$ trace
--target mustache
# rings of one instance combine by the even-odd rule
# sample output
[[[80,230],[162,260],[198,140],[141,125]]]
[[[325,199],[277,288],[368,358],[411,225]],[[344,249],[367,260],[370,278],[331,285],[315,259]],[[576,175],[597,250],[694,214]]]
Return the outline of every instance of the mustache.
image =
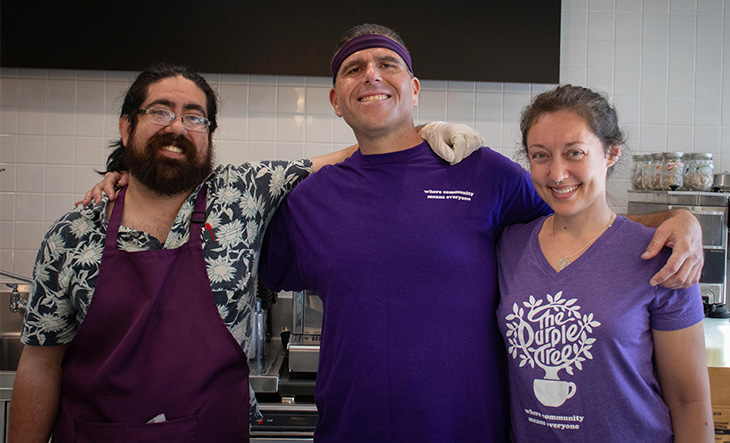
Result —
[[[186,157],[190,158],[194,156],[196,151],[194,144],[183,136],[178,134],[166,133],[161,133],[153,136],[149,139],[146,148],[147,154],[152,154],[167,146],[174,146],[182,150],[182,152]]]
[[[190,191],[203,181],[212,172],[212,153],[209,148],[205,159],[199,158],[198,149],[194,143],[180,135],[165,133],[151,136],[146,142],[141,142],[137,147],[133,139],[126,151],[127,165],[131,174],[144,186],[162,196],[171,196]],[[182,152],[183,158],[172,158],[165,155],[160,155],[160,150],[167,146],[174,146]]]

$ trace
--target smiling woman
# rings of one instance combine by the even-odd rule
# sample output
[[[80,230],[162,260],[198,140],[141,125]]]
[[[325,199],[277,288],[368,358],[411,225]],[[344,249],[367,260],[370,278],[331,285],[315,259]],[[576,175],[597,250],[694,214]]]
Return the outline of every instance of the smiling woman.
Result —
[[[510,356],[508,360],[513,431],[517,442],[540,441],[580,442],[601,434],[606,440],[643,441],[650,435],[653,441],[712,441],[712,422],[702,329],[703,308],[697,284],[686,290],[672,290],[649,284],[650,279],[666,261],[668,250],[651,260],[640,259],[654,231],[613,213],[606,201],[606,173],[619,159],[623,138],[614,109],[603,96],[585,88],[567,85],[540,94],[523,113],[521,123],[523,147],[528,157],[532,180],[541,198],[553,208],[554,215],[506,228],[500,240],[498,261],[501,298],[498,310],[498,321]],[[575,419],[571,426],[564,426],[568,418]],[[602,398],[600,405],[591,399]]]
[[[529,130],[527,149],[532,178],[539,195],[555,210],[555,220],[563,221],[564,216],[577,215],[577,225],[593,229],[606,224],[613,216],[606,202],[605,195],[606,176],[608,169],[616,163],[621,151],[621,146],[614,146],[604,149],[603,143],[591,130],[581,116],[572,111],[562,110],[544,114],[536,119]],[[572,235],[566,237],[565,241],[582,241]],[[558,232],[566,232],[566,228]]]

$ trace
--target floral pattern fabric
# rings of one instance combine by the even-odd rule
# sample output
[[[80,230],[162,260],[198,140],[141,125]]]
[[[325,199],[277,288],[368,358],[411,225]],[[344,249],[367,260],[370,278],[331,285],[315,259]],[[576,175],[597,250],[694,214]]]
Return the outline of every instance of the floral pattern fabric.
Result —
[[[239,166],[218,166],[205,182],[208,186],[206,221],[212,233],[203,231],[203,250],[213,295],[223,321],[246,354],[250,355],[253,314],[255,307],[257,262],[266,226],[283,199],[296,184],[312,172],[311,162],[303,160],[293,162],[277,161],[250,163]],[[99,205],[76,209],[61,217],[46,234],[37,256],[33,273],[33,284],[21,340],[28,345],[53,346],[71,342],[83,320],[91,301],[99,272],[107,226],[105,216],[108,201],[105,197]],[[174,250],[188,241],[190,221],[195,199],[202,184],[190,195],[181,208],[164,243],[146,233],[121,227],[116,247],[129,252],[165,248]]]

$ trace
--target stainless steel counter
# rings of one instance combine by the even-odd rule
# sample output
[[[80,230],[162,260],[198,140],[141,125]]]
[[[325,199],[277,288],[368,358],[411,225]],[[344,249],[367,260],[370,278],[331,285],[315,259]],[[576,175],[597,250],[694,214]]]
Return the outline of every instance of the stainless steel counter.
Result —
[[[4,443],[7,441],[8,427],[8,414],[13,385],[15,380],[16,372],[14,371],[0,371],[0,440]]]
[[[14,371],[0,371],[0,401],[10,401],[11,398],[13,385],[15,380],[16,372]]]

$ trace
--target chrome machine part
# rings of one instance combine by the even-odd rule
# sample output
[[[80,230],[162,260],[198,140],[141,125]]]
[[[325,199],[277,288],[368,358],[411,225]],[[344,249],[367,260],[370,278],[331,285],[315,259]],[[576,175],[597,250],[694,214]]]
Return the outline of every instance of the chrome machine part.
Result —
[[[289,368],[290,372],[307,373],[317,373],[318,365],[323,312],[322,301],[314,290],[293,293],[292,315],[293,328],[288,346],[289,354]]]
[[[0,270],[0,276],[8,278],[2,280],[7,287],[11,289],[11,295],[9,307],[9,311],[24,315],[27,305],[27,298],[21,297],[21,292],[28,292],[26,287],[26,291],[21,291],[19,286],[23,283],[29,284],[33,281],[26,277],[5,271]]]
[[[728,253],[728,203],[730,199],[730,193],[718,192],[686,191],[641,191],[629,190],[628,214],[646,214],[681,208],[688,210],[696,216],[702,228],[705,262],[700,279],[700,289],[707,317],[730,318],[730,313],[725,308],[727,287]]]
[[[713,191],[720,192],[726,192],[730,191],[730,172],[724,172],[720,173],[714,174],[712,187]]]
[[[268,312],[272,331],[282,331],[279,338],[272,333],[265,349],[264,371],[258,374],[252,372],[250,376],[251,384],[256,393],[260,409],[264,417],[262,421],[251,425],[251,443],[296,442],[311,442],[318,417],[314,397],[319,346],[319,334],[321,330],[321,301],[315,293],[292,293],[286,292],[280,294],[280,302],[273,305]]]

